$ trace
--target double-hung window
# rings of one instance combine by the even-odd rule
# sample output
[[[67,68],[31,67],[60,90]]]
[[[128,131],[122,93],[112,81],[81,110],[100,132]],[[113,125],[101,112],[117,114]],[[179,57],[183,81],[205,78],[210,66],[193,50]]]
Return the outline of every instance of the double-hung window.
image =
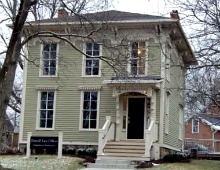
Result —
[[[88,42],[84,45],[86,46],[85,49],[86,56],[85,57],[85,67],[84,74],[87,76],[99,76],[100,74],[100,45],[96,43]]]
[[[42,59],[42,75],[45,76],[56,76],[57,68],[57,44],[55,43],[45,43],[43,44]]]
[[[146,45],[145,41],[141,41],[137,42],[133,42],[132,44],[130,63],[129,62],[130,66],[130,74],[133,75],[145,75],[146,69],[145,70],[146,66]]]
[[[41,91],[39,92],[40,96],[39,112],[38,121],[38,128],[47,129],[52,129],[54,127],[54,123],[55,105],[55,92],[53,91]]]
[[[96,129],[97,127],[98,119],[97,121],[98,113],[98,92],[96,91],[84,91],[83,94],[83,101],[82,118],[82,129]]]
[[[198,120],[192,119],[192,133],[199,133],[199,121]]]

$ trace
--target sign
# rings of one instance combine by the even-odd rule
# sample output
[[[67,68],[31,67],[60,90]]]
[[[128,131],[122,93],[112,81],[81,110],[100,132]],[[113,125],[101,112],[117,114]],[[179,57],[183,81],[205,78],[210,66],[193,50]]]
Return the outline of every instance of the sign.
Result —
[[[36,137],[32,136],[30,140],[30,147],[31,149],[36,148],[52,149],[58,149],[58,137]]]

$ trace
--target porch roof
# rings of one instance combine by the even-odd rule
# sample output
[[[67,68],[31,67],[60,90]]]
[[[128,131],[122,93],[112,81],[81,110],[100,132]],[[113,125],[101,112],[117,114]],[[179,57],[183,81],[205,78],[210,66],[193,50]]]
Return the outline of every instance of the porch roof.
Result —
[[[118,86],[123,85],[130,86],[134,86],[138,87],[144,85],[148,85],[154,87],[158,89],[160,88],[160,82],[162,82],[162,81],[161,77],[157,76],[146,76],[142,77],[113,77],[109,80],[105,80],[101,83],[106,84],[112,86]]]

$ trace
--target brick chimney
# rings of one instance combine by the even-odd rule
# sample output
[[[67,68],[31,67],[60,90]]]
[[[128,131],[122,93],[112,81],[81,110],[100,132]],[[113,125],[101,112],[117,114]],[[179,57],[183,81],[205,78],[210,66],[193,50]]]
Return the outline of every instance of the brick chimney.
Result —
[[[172,10],[172,12],[170,14],[171,19],[180,19],[178,12],[178,10]]]
[[[210,106],[208,113],[209,114],[213,116],[219,116],[220,114],[220,108],[216,105],[214,104]]]
[[[61,18],[69,16],[68,15],[68,13],[63,6],[60,6],[59,10],[58,8],[58,18]]]

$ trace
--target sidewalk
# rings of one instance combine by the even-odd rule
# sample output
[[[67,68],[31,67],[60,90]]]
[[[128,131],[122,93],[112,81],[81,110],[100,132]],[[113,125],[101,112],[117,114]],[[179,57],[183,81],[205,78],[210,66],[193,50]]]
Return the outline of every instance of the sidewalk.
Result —
[[[100,168],[84,168],[79,170],[127,170],[125,169],[114,169],[104,168],[106,169]],[[131,169],[130,168],[130,170],[131,170]]]

